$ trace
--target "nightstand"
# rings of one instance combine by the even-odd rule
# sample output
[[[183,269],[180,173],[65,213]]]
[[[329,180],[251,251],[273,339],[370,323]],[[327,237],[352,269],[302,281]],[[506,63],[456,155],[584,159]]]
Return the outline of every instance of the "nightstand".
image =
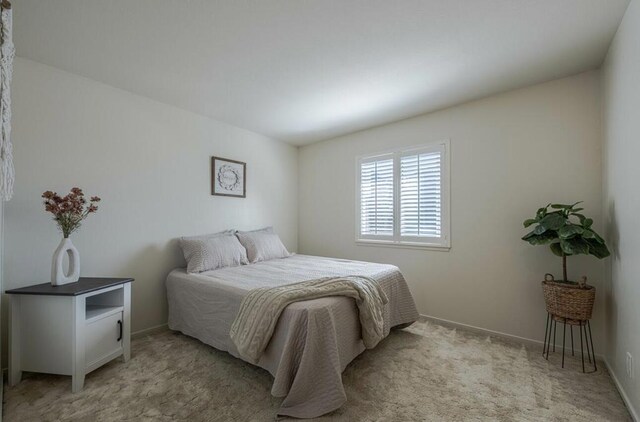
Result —
[[[54,287],[47,283],[6,291],[10,296],[9,349],[9,382],[12,387],[21,381],[22,371],[67,375],[72,375],[72,392],[79,392],[83,387],[85,375],[121,355],[126,363],[130,357],[131,278],[90,278],[82,277],[78,282]]]

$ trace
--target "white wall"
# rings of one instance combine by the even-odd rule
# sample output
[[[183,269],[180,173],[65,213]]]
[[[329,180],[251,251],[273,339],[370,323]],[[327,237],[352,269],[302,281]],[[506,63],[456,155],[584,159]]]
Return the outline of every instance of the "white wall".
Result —
[[[51,255],[61,238],[49,215],[44,212],[40,196],[48,188],[62,193],[77,185],[88,194],[102,196],[99,212],[89,217],[72,239],[81,254],[81,275],[86,276],[129,276],[137,279],[133,284],[132,329],[136,331],[166,323],[167,315],[164,280],[170,270],[184,264],[175,237],[212,232],[228,228],[249,229],[272,224],[291,251],[297,250],[297,149],[289,145],[74,75],[18,57],[15,63],[13,87],[13,132],[16,175],[15,197],[6,205],[5,289],[50,281]],[[247,199],[210,196],[210,155],[247,162]]]
[[[597,228],[601,228],[601,145],[599,73],[595,71],[499,95],[429,114],[326,141],[301,148],[299,159],[299,222],[299,250],[304,253],[390,263],[400,266],[409,283],[421,313],[530,339],[543,340],[545,315],[540,282],[547,271],[561,277],[561,262],[547,248],[530,246],[519,238],[526,233],[521,221],[532,216],[537,208],[551,202],[585,201],[586,213],[595,219]],[[452,249],[446,252],[355,245],[355,156],[394,148],[446,139],[451,140],[451,201]],[[599,289],[603,276],[603,262],[591,257],[570,257],[568,274],[574,279],[585,273]],[[595,311],[594,340],[601,340],[602,294],[599,293]]]
[[[0,292],[4,291],[3,271],[4,265],[3,263],[4,259],[3,247],[4,239],[4,211],[5,205],[3,201],[0,204]],[[6,335],[0,335],[0,350],[3,350],[4,343],[7,343],[6,339]],[[0,315],[4,310],[5,306],[0,299]],[[3,387],[0,390],[0,402],[4,403],[3,396]],[[1,371],[0,379],[0,383],[4,385],[3,377],[4,375],[4,371]],[[0,358],[0,366],[4,369],[4,362]],[[3,334],[5,331],[4,327],[0,329]],[[1,412],[0,410],[0,422],[2,421]]]
[[[612,247],[612,258],[607,266],[606,327],[606,357],[611,369],[627,397],[629,406],[635,409],[637,419],[640,407],[640,184],[639,158],[640,154],[640,1],[632,0],[608,53],[603,69],[603,101],[605,158],[604,173],[604,208],[606,216],[607,237]],[[626,352],[633,354],[636,374],[633,379],[628,378],[626,372]]]

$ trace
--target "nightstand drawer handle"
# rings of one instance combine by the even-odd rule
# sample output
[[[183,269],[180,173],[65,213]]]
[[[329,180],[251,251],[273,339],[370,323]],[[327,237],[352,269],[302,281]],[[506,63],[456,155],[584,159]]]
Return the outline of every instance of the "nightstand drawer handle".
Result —
[[[122,321],[120,320],[117,321],[119,328],[119,337],[117,339],[118,342],[122,340],[123,330],[123,328]]]

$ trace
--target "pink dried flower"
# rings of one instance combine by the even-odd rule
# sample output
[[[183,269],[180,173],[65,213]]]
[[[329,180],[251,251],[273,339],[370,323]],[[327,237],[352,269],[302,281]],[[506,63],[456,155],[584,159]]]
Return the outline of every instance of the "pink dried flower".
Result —
[[[81,188],[73,187],[68,195],[61,197],[56,193],[51,191],[46,191],[41,195],[45,200],[43,203],[45,207],[45,211],[53,214],[54,218],[60,230],[62,231],[65,238],[80,227],[82,220],[87,217],[89,213],[94,213],[99,209],[93,202],[99,202],[100,198],[96,196],[91,197],[91,203],[86,207],[87,201]]]
[[[59,209],[56,204],[46,203],[45,204],[45,211],[50,212],[54,214],[57,214],[59,211]]]

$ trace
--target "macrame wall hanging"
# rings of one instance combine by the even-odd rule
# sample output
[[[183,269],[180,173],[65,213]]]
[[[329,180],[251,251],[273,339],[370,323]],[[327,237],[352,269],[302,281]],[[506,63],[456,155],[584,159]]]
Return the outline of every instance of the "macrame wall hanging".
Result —
[[[13,189],[15,173],[13,163],[11,136],[11,102],[10,87],[12,78],[13,62],[15,51],[12,36],[12,17],[11,4],[5,0],[0,3],[1,11],[0,24],[1,22],[0,35],[0,199],[4,201],[10,200],[13,194]]]

